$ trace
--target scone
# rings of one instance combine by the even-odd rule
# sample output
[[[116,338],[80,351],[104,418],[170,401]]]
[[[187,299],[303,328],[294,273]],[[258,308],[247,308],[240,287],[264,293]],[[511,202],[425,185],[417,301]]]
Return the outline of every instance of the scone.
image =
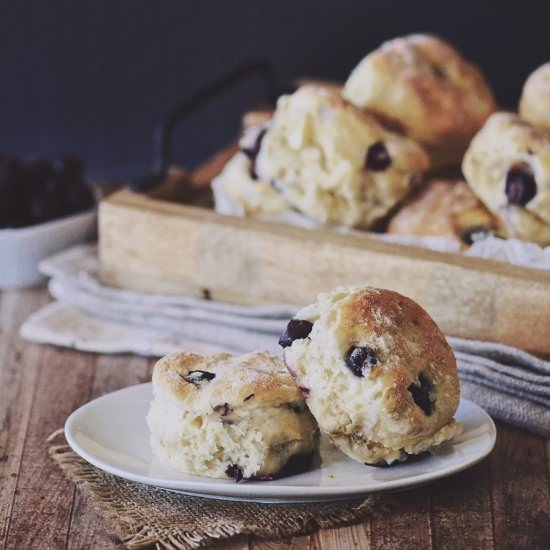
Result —
[[[463,172],[469,185],[477,196],[501,221],[507,236],[533,242],[543,246],[550,245],[550,134],[529,124],[513,113],[497,113],[492,115],[470,144],[463,161]]]
[[[147,418],[153,451],[165,462],[187,473],[218,478],[249,479],[264,480],[291,474],[306,469],[318,446],[318,429],[315,421],[305,405],[302,395],[286,371],[281,359],[264,352],[257,352],[237,357],[225,353],[208,356],[202,356],[189,353],[174,353],[163,358],[154,366],[153,377],[154,396]]]
[[[489,235],[498,235],[500,231],[498,221],[476,196],[463,180],[430,179],[422,189],[407,201],[391,219],[387,228],[388,234],[403,235],[438,236],[447,238],[457,242],[464,248]]]
[[[256,159],[270,119],[269,115],[262,112],[247,115],[243,121],[244,131],[239,143],[239,150],[226,164],[220,174],[213,179],[211,185],[214,197],[216,211],[222,214],[255,217],[267,219],[278,219],[292,209],[284,197],[267,181],[259,179],[256,169]]]
[[[246,217],[254,217],[266,219],[278,219],[290,210],[290,206],[283,196],[279,193],[267,182],[260,180],[252,175],[252,161],[242,152],[237,152],[226,164],[220,174],[213,179],[211,185],[214,196],[215,208],[220,214],[235,215]]]
[[[367,288],[337,288],[332,292],[319,295],[317,302],[299,311],[280,339],[287,367],[306,397],[306,402],[320,427],[341,450],[352,458],[367,464],[382,465],[405,460],[410,455],[417,455],[451,438],[460,432],[460,426],[453,418],[459,403],[460,390],[454,354],[436,324],[419,305],[395,291]]]
[[[429,164],[429,159],[421,147],[411,140],[387,131],[372,117],[356,108],[331,90],[315,86],[304,86],[291,95],[282,96],[278,101],[276,110],[263,138],[255,162],[255,171],[260,181],[269,182],[293,208],[320,224],[364,228],[369,228],[409,193]]]
[[[550,132],[550,63],[546,63],[533,72],[528,78],[525,83],[520,101],[519,112],[522,117],[533,125]]]
[[[492,93],[480,70],[474,65],[468,62],[449,44],[434,36],[418,34],[387,41],[363,59],[350,75],[344,87],[344,96],[354,104],[373,113],[390,127],[423,144],[431,156],[433,169],[451,165],[459,165],[470,139],[495,109],[495,101]]]

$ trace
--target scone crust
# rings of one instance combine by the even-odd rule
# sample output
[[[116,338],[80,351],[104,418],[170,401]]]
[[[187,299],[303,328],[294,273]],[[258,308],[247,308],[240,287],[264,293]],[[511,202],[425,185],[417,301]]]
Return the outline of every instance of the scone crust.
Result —
[[[524,85],[519,107],[519,112],[522,117],[533,125],[550,132],[550,62],[543,65],[531,73]]]
[[[365,57],[353,71],[347,81],[343,92],[345,97],[358,106],[374,113],[389,126],[422,143],[431,155],[434,167],[459,163],[470,139],[496,107],[493,95],[480,70],[474,65],[468,62],[449,44],[433,35],[414,34],[386,42],[379,48]]]
[[[471,243],[470,236],[473,231],[481,232],[485,231],[490,234],[500,234],[501,230],[498,221],[476,196],[464,180],[449,180],[435,178],[428,181],[422,189],[407,201],[391,219],[387,228],[388,234],[403,235],[436,236],[447,238],[458,242],[463,249]]]
[[[407,195],[429,165],[428,156],[419,145],[411,140],[385,130],[373,117],[357,108],[330,89],[307,84],[290,96],[282,96],[263,140],[257,159],[257,169],[260,179],[269,182],[295,209],[321,224],[368,228]],[[372,170],[366,163],[367,150],[375,144],[383,144],[391,160],[384,169]]]
[[[201,355],[183,352],[169,354],[158,361],[153,370],[153,384],[158,391],[184,405],[191,405],[195,408],[200,408],[203,401],[205,407],[220,399],[227,402],[240,403],[253,392],[255,401],[265,407],[284,402],[302,401],[302,395],[288,374],[281,359],[264,351],[260,351],[240,356],[224,353],[209,355]],[[201,384],[188,383],[185,378],[190,372],[198,370],[214,374],[215,378],[207,383]]]
[[[280,357],[274,357],[264,351],[237,357],[225,353],[208,356],[203,356],[190,353],[174,353],[163,358],[154,366],[153,377],[154,398],[147,417],[153,450],[163,461],[188,473],[211,477],[240,479],[264,479],[292,473],[289,468],[295,471],[304,470],[318,448],[318,429],[316,423],[306,406],[302,395],[288,374]]]
[[[550,133],[535,127],[515,114],[502,112],[493,114],[472,141],[465,155],[462,167],[468,184],[484,204],[498,217],[505,228],[508,237],[514,237],[537,243],[543,246],[550,244]],[[532,172],[536,181],[536,195],[524,205],[510,204],[505,191],[507,172],[515,166],[527,166]]]
[[[294,341],[285,351],[285,362],[301,387],[306,389],[308,405],[320,426],[344,452],[353,458],[369,464],[402,460],[407,453],[417,454],[454,436],[460,429],[453,418],[459,402],[460,390],[454,355],[438,327],[425,311],[413,301],[393,291],[369,288],[340,288],[330,293],[320,295],[316,303],[301,310],[296,317],[314,323],[309,338]],[[362,376],[355,375],[346,363],[346,355],[352,346],[367,346],[376,352],[376,363]],[[410,388],[418,385],[421,378],[429,380],[433,411],[428,414],[416,403]]]

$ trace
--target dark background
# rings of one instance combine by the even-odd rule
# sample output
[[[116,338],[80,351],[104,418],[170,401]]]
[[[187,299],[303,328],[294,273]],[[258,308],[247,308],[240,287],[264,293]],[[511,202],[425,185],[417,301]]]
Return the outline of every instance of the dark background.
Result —
[[[0,2],[0,151],[14,153],[28,159],[40,156],[54,158],[69,151],[82,155],[92,177],[99,179],[131,177],[151,170],[153,130],[179,99],[201,88],[204,84],[247,59],[261,55],[271,60],[281,86],[296,77],[305,76],[344,80],[359,59],[384,40],[411,32],[433,32],[447,39],[482,67],[502,106],[516,107],[523,82],[530,71],[550,59],[550,1],[502,3],[421,1],[221,0],[188,1],[98,0],[87,2],[72,0],[24,1]],[[240,111],[253,103],[261,88],[250,83],[187,122],[177,135],[176,161],[191,167],[229,139],[237,132]]]

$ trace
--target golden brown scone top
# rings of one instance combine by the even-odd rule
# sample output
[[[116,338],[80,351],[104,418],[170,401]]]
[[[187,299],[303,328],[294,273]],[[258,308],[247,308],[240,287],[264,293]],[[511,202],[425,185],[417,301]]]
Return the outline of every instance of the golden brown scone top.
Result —
[[[522,117],[533,125],[550,132],[550,62],[543,65],[531,73],[524,85],[519,107],[519,112]]]
[[[474,65],[465,60],[451,45],[433,35],[415,34],[388,41],[364,58],[354,70],[345,85],[344,96],[360,107],[370,110],[390,127],[424,144],[432,154],[434,165],[459,164],[470,139],[496,107],[493,95],[480,70]]]
[[[498,221],[476,196],[464,180],[430,179],[421,190],[417,193],[393,216],[388,225],[387,232],[391,234],[402,235],[436,236],[448,238],[458,242],[461,246],[465,247],[484,234],[498,234],[500,230]]]
[[[209,355],[202,355],[181,352],[169,354],[158,361],[153,369],[153,384],[156,391],[176,400],[189,407],[191,403],[208,408],[212,402],[248,403],[252,406],[267,406],[284,402],[302,401],[303,397],[286,370],[281,358],[273,356],[267,352],[261,351],[239,356],[224,353]]]
[[[385,342],[384,346],[377,346],[378,360],[369,373],[369,378],[382,381],[382,387],[390,388],[385,395],[385,409],[398,415],[408,416],[413,423],[418,422],[419,431],[435,424],[440,427],[452,417],[458,405],[460,393],[455,357],[442,332],[425,310],[411,299],[390,290],[365,288],[357,292],[345,304],[341,318],[345,321],[344,331],[348,342],[362,342],[367,334],[372,341]],[[415,403],[410,388],[411,384],[418,384],[421,374],[427,378],[436,391],[434,411],[428,417]]]

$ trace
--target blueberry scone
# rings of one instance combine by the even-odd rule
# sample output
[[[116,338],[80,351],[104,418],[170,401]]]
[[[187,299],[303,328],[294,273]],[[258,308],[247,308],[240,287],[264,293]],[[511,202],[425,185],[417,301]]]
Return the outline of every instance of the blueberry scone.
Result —
[[[421,190],[408,200],[392,218],[388,225],[387,230],[388,234],[403,235],[436,236],[444,237],[457,242],[464,248],[489,235],[497,235],[501,233],[498,221],[476,196],[464,180],[430,179]]]
[[[278,101],[276,110],[259,146],[254,166],[258,179],[276,190],[292,208],[320,224],[365,228],[369,228],[407,195],[429,164],[427,155],[420,146],[411,140],[385,130],[375,119],[352,105],[335,92],[319,86],[304,86],[291,95],[282,96]]]
[[[301,393],[287,372],[281,359],[264,352],[257,352],[242,356],[233,356],[225,353],[203,357],[190,353],[174,353],[163,358],[155,366],[153,373],[153,385],[154,397],[147,417],[153,451],[165,462],[187,473],[208,477],[263,480],[299,472],[307,468],[318,446],[318,429],[315,421],[306,406]]]
[[[352,458],[370,465],[385,465],[405,460],[411,455],[420,454],[458,434],[461,428],[453,417],[458,406],[460,390],[454,354],[436,324],[422,308],[411,300],[394,291],[368,288],[337,288],[333,292],[319,295],[317,302],[299,311],[295,319],[291,320],[280,340],[287,368],[303,392],[308,406],[321,428],[341,450]]]
[[[528,121],[533,125],[541,128],[550,131],[550,63],[546,63],[534,71],[528,78],[524,86],[520,102],[519,110],[521,117]]]
[[[336,92],[317,86],[304,86],[293,94],[280,98],[272,120],[264,117],[259,124],[249,124],[240,142],[240,150],[212,182],[217,211],[221,213],[282,220],[302,225],[307,219],[315,225],[338,225],[367,228],[381,218],[412,189],[428,166],[429,161],[424,151],[413,142],[384,130],[375,120],[346,102]]]
[[[480,199],[499,219],[504,228],[507,237],[513,237],[546,246],[550,244],[550,133],[533,126],[513,113],[497,113],[492,115],[484,126],[473,139],[465,155],[462,168],[467,181],[474,192]]]
[[[434,36],[418,34],[387,41],[363,59],[353,71],[346,82],[343,94],[346,98],[359,107],[373,113],[390,127],[423,144],[431,155],[433,168],[448,165],[459,165],[470,139],[495,109],[495,101],[492,93],[480,70],[474,65],[468,62],[449,44]]]

